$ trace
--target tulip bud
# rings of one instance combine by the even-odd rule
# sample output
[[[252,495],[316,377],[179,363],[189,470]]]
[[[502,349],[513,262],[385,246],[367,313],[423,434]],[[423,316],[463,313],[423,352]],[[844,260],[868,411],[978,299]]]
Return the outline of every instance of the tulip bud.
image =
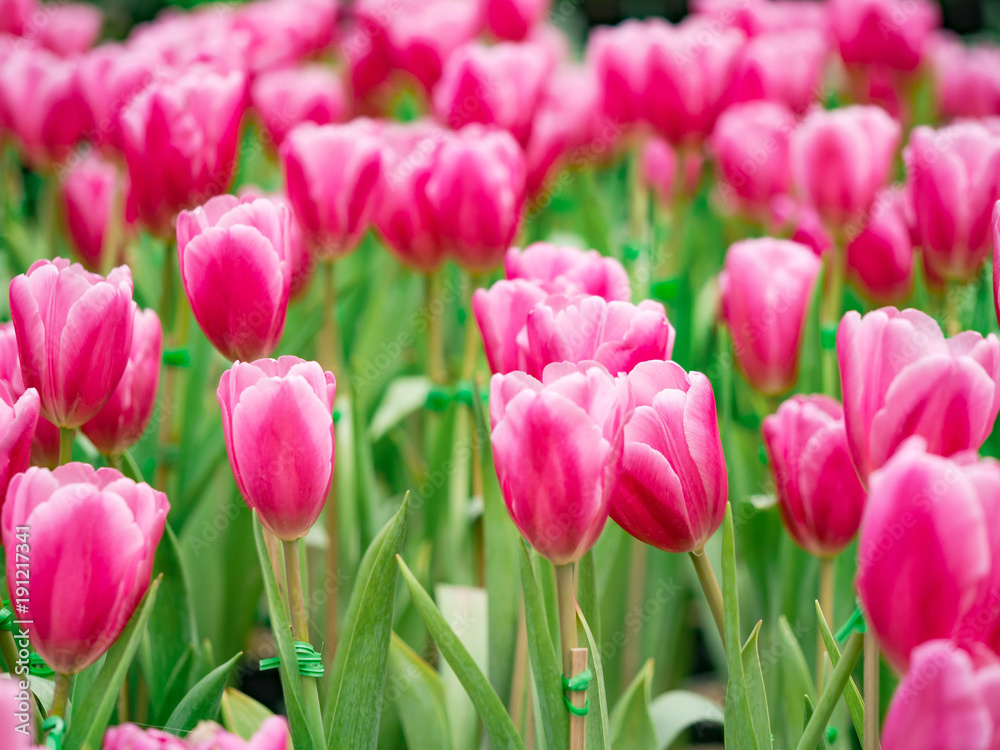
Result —
[[[644,118],[644,98],[648,80],[647,60],[650,41],[649,27],[644,21],[628,20],[615,27],[597,27],[590,36],[587,45],[587,63],[593,67],[598,80],[600,107],[607,118],[624,126],[638,122]]]
[[[715,22],[740,29],[750,38],[770,33],[804,29],[817,30],[827,32],[829,24],[827,3],[813,0],[692,0],[691,9],[699,15],[707,16]]]
[[[1000,49],[988,44],[966,47],[959,37],[940,33],[930,51],[931,62],[937,86],[938,107],[942,114],[949,119],[965,118],[976,119],[1000,115]]]
[[[677,153],[667,140],[657,137],[651,137],[643,144],[639,157],[639,163],[643,184],[652,191],[660,202],[669,205],[674,201],[676,187],[675,183],[681,178],[678,174],[679,157]]]
[[[911,292],[914,280],[914,249],[905,215],[904,197],[897,187],[885,189],[877,195],[864,227],[846,246],[847,274],[867,297],[880,304],[887,304],[905,299]]]
[[[65,2],[45,8],[45,21],[38,26],[38,41],[45,47],[61,57],[73,57],[87,52],[94,44],[100,35],[104,20],[104,12],[93,4],[78,2]]]
[[[699,551],[722,523],[728,496],[728,483],[711,384],[703,374],[693,371],[687,374],[677,363],[666,361],[640,362],[627,376],[636,409],[625,425],[622,472],[613,496],[610,514],[612,519],[632,536],[659,549],[674,552]]]
[[[811,554],[821,557],[835,557],[849,544],[858,530],[866,494],[854,468],[848,446],[842,406],[835,400],[823,395],[793,396],[781,404],[776,413],[765,418],[762,427],[764,442],[769,456],[779,509],[786,529],[798,545]]]
[[[30,27],[32,15],[38,9],[38,0],[0,0],[0,32],[15,36],[22,36]]]
[[[266,72],[293,65],[313,53],[322,53],[332,44],[337,30],[338,6],[337,0],[265,0],[237,5],[231,23],[231,30],[234,35],[243,35],[248,39],[247,61],[251,70],[257,73]]]
[[[806,314],[822,262],[810,248],[793,241],[762,238],[739,241],[731,246],[726,254],[724,270],[718,275],[724,317],[730,332],[736,361],[744,375],[754,388],[767,395],[776,395],[791,388],[797,380],[799,355]]]
[[[547,296],[545,291],[535,283],[520,279],[498,281],[488,289],[477,289],[473,295],[472,306],[483,341],[488,362],[493,373],[507,373],[527,370],[527,346],[525,326],[529,313],[533,307]]]
[[[306,247],[303,230],[286,196],[281,193],[266,193],[252,185],[245,185],[238,193],[241,203],[250,203],[258,199],[265,199],[277,206],[284,206],[289,212],[289,231],[286,237],[286,244],[289,249],[291,268],[290,300],[296,299],[308,286],[315,269],[316,263]]]
[[[978,123],[963,122],[935,131],[926,127],[915,128],[904,154],[916,232],[928,263],[938,276],[966,283],[977,275],[989,251],[989,222],[994,203],[1000,198],[1000,138]]]
[[[255,78],[250,88],[252,104],[259,114],[268,133],[276,146],[280,146],[291,129],[302,122],[311,122],[322,125],[346,120],[348,108],[347,94],[340,76],[329,66],[314,64],[296,68],[290,68],[264,73]]]
[[[25,391],[17,396],[13,395],[7,385],[0,380],[0,506],[1,508],[11,477],[27,470],[30,462],[32,442],[40,412],[39,396],[34,388]]]
[[[828,3],[832,30],[839,44],[842,59],[849,64],[880,66],[910,72],[919,65],[924,54],[926,43],[932,31],[940,25],[940,13],[936,5],[926,0],[832,0]]]
[[[67,230],[77,252],[88,269],[99,270],[102,263],[102,252],[119,185],[118,171],[114,163],[95,155],[88,155],[66,173],[61,185],[61,195]]]
[[[611,494],[621,471],[622,427],[632,406],[625,380],[613,378],[604,368],[595,365],[583,371],[562,363],[548,367],[541,382],[522,372],[494,375],[491,381],[490,408],[493,454],[499,483],[512,519],[522,534],[538,552],[558,566],[576,561],[593,546],[607,521]]]
[[[486,27],[494,37],[504,40],[519,41],[525,38],[529,32],[547,13],[552,0],[480,0]]]
[[[763,34],[748,41],[740,54],[727,98],[734,103],[758,100],[767,100],[782,104],[798,114],[806,111],[811,104],[819,99],[822,91],[824,70],[829,51],[826,35],[821,30],[805,28]]]
[[[131,350],[125,370],[111,398],[97,414],[82,426],[82,431],[103,455],[119,455],[133,445],[142,437],[150,421],[156,401],[163,347],[162,328],[157,314],[152,309],[135,312]]]
[[[314,362],[307,362],[291,355],[274,359],[262,359],[251,363],[237,362],[222,375],[217,394],[222,413],[224,435],[231,468],[238,487],[246,503],[256,511],[263,525],[283,541],[293,541],[305,536],[320,514],[327,497],[332,477],[335,445],[332,412],[336,386],[334,376]]]
[[[302,226],[314,254],[323,258],[341,257],[353,250],[367,230],[373,216],[379,179],[381,139],[377,135],[375,123],[367,120],[356,120],[346,124],[318,126],[310,123],[304,123],[295,128],[284,141],[281,152],[289,200]]]
[[[507,252],[504,262],[505,273],[508,279],[524,279],[533,282],[547,293],[596,295],[608,301],[628,301],[632,298],[628,275],[621,263],[614,258],[602,256],[595,250],[586,251],[570,246],[559,246],[543,242],[536,242],[524,249],[512,248]]]
[[[291,255],[286,238],[290,231],[290,214],[285,206],[263,199],[242,203],[235,196],[223,195],[212,199],[198,210],[181,212],[177,222],[178,257],[184,288],[199,325],[216,348],[230,360],[263,357],[273,352],[282,335],[290,290]]]
[[[961,451],[978,449],[990,434],[1000,406],[1000,343],[996,336],[967,331],[946,340],[935,320],[919,310],[887,307],[873,311],[862,317],[852,310],[843,317],[838,328],[837,345],[846,423],[853,461],[863,482],[871,472],[883,464],[909,435],[925,437],[928,452],[948,456]]]
[[[148,589],[157,545],[163,533],[169,504],[165,495],[144,483],[136,483],[111,468],[96,469],[84,463],[69,463],[52,471],[34,466],[11,480],[2,512],[2,535],[8,570],[15,570],[20,533],[29,535],[31,573],[26,596],[15,597],[26,603],[28,611],[22,619],[32,621],[31,644],[51,668],[62,674],[74,674],[94,663],[119,637]],[[12,599],[18,582],[10,580]]]
[[[58,257],[55,261],[37,260],[27,272],[14,278],[10,286],[10,305],[17,340],[24,386],[38,390],[43,416],[61,427],[76,428],[94,416],[112,395],[125,369],[131,345],[135,304],[132,300],[132,277],[127,265],[114,269],[106,279]]]
[[[435,90],[448,60],[461,48],[477,36],[481,25],[477,3],[464,0],[409,0],[407,5],[402,6],[402,12],[390,10],[391,18],[387,25],[388,42],[391,48],[392,65],[397,69],[409,73],[426,92],[431,93]],[[399,0],[389,0],[389,8],[400,9]]]

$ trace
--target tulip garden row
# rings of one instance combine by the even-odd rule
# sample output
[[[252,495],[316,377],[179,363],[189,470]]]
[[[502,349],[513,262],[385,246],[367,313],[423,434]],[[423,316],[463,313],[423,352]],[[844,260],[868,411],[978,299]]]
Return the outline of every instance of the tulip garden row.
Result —
[[[0,0],[0,271],[10,283],[0,332],[0,529],[6,578],[0,620],[0,747],[126,750],[316,750],[320,748],[513,748],[655,750],[723,743],[733,749],[986,750],[1000,746],[1000,462],[1000,349],[996,279],[986,259],[1000,257],[1000,50],[947,35],[927,0],[701,0],[679,25],[651,18],[579,35],[575,3],[514,0],[260,0],[167,13],[118,42],[99,42],[102,15],[87,4]]]

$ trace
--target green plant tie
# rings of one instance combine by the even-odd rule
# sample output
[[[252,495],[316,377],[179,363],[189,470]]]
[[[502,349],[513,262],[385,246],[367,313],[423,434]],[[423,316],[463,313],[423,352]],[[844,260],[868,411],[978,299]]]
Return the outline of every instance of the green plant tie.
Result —
[[[681,277],[677,276],[654,282],[651,286],[651,295],[656,299],[661,301],[668,302],[676,300],[679,294],[681,287]]]
[[[828,726],[826,732],[826,740],[828,744],[832,745],[835,743],[838,736],[838,732],[837,728],[833,726]]]
[[[471,408],[473,404],[473,389],[470,381],[460,381],[452,387],[444,386],[435,386],[430,389],[426,398],[425,405],[426,409],[437,412],[444,412],[450,404],[456,402],[461,403]],[[482,396],[484,403],[488,401],[488,394],[484,392]]]
[[[170,349],[164,350],[162,360],[165,366],[185,368],[190,366],[190,356],[189,351],[185,348],[180,348],[176,349]]]
[[[574,705],[567,694],[569,692],[586,692],[593,675],[589,667],[579,674],[571,678],[567,678],[563,673],[562,678],[563,696],[566,709],[572,714],[578,716],[586,716],[589,711],[589,697],[586,701],[584,706],[580,707]]]
[[[640,255],[641,244],[637,242],[626,242],[624,249],[624,256],[626,260],[633,261],[638,259]]]
[[[56,750],[61,750],[62,746],[63,735],[65,732],[65,722],[60,716],[50,716],[42,723],[42,731],[47,733],[44,747]]]
[[[820,333],[821,347],[825,350],[835,350],[838,325],[836,324],[827,324],[822,327]]]
[[[31,652],[29,659],[29,673],[32,675],[42,677],[49,677],[55,674],[54,670],[46,664],[42,658],[37,653]]]
[[[14,630],[14,612],[6,605],[0,608],[0,630],[5,630],[11,632]]]
[[[324,674],[321,655],[308,643],[297,641],[293,644],[296,652],[299,675],[306,677],[322,678]],[[282,664],[279,656],[260,660],[259,671],[265,671],[277,668]]]
[[[866,624],[860,606],[856,606],[855,610],[850,617],[845,623],[837,632],[835,636],[836,640],[841,641],[845,639],[851,634],[856,631],[862,634],[866,632]]]

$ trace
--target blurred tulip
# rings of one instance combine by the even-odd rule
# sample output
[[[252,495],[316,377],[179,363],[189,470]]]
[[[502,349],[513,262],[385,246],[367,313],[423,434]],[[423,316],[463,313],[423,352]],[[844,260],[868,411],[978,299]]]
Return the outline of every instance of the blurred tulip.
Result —
[[[799,203],[789,195],[779,195],[771,202],[770,209],[772,222],[779,229],[790,232],[790,239],[809,247],[820,257],[833,246],[833,239],[816,210],[811,205]]]
[[[797,395],[783,402],[775,413],[764,418],[762,431],[775,485],[779,509],[786,529],[798,545],[811,554],[821,557],[835,557],[848,545],[858,531],[866,495],[853,465],[848,445],[842,405],[825,395]]]
[[[996,701],[1000,692],[1000,664],[993,660],[977,667],[967,652],[948,640],[932,640],[914,649],[909,669],[896,689],[886,715],[881,741],[882,750],[992,750],[1000,737],[1000,704]]]
[[[283,333],[291,280],[291,253],[286,239],[290,231],[290,214],[286,206],[262,199],[242,203],[235,196],[223,195],[209,200],[204,206],[180,214],[177,221],[178,258],[183,285],[196,320],[214,346],[229,360],[256,359],[271,354],[278,344]]]
[[[534,282],[547,293],[585,294],[599,296],[608,301],[631,301],[631,289],[627,273],[619,261],[610,257],[602,256],[595,250],[585,251],[575,247],[555,245],[543,242],[536,242],[522,250],[512,247],[505,256],[504,265],[505,274],[508,279],[524,279]]]
[[[807,29],[827,33],[829,25],[828,3],[812,0],[692,0],[691,9],[700,15],[706,16],[716,22],[740,29],[749,37],[791,30]]]
[[[35,711],[33,696],[27,682],[16,678],[12,674],[11,678],[0,678],[0,742],[6,750],[31,750],[34,746],[32,740],[34,733],[32,721]]]
[[[898,70],[911,71],[917,67],[923,58],[926,44],[933,30],[941,24],[940,13],[937,5],[927,0],[832,0],[828,3],[833,33],[839,44],[842,59],[849,64],[882,66]]]
[[[558,566],[576,561],[593,546],[607,521],[611,496],[621,470],[623,425],[632,407],[626,380],[612,377],[604,368],[594,365],[582,372],[571,365],[557,364],[548,367],[541,382],[522,372],[492,376],[490,402],[493,453],[497,475],[510,514],[521,533],[538,552]]]
[[[930,52],[930,58],[936,84],[937,99],[940,112],[947,118],[978,118],[1000,115],[1000,49],[993,45],[985,44],[967,47],[957,35],[942,34],[935,39]]]
[[[501,40],[519,41],[524,39],[532,28],[543,18],[548,11],[552,0],[480,0],[481,9],[486,27],[492,35]]]
[[[131,346],[135,305],[132,299],[132,277],[127,265],[114,269],[106,279],[58,257],[55,261],[37,260],[25,274],[15,277],[10,284],[10,307],[16,333],[24,386],[38,390],[43,415],[60,427],[75,429],[94,416],[112,395],[126,367]]]
[[[393,66],[412,75],[423,89],[430,93],[436,89],[446,64],[453,54],[476,37],[480,27],[479,12],[475,2],[464,0],[409,0],[403,13],[392,14],[387,30]]]
[[[36,0],[0,0],[0,33],[4,33],[19,36],[32,33],[32,15],[38,10],[40,3]]]
[[[476,289],[473,295],[473,310],[482,337],[487,358],[492,372],[503,374],[528,370],[525,324],[529,313],[536,304],[548,295],[534,282],[518,279],[497,281],[488,289]]]
[[[144,483],[136,483],[111,468],[96,469],[84,463],[69,463],[52,471],[34,467],[12,478],[2,512],[2,535],[8,570],[15,569],[19,526],[30,529],[31,575],[26,597],[16,597],[29,608],[23,619],[32,620],[31,644],[48,665],[60,674],[74,674],[94,663],[118,638],[148,589],[156,548],[163,533],[169,504],[165,495]]]
[[[219,74],[237,73],[246,74],[252,67],[252,47],[254,40],[252,30],[234,28],[234,18],[243,4],[232,6],[220,6],[191,13],[170,12],[162,14],[153,21],[133,27],[129,35],[128,44],[131,48],[156,57],[164,66],[153,79],[159,79],[162,71],[170,75],[174,72],[195,70],[215,72]],[[302,0],[299,8],[307,5],[306,0]]]
[[[319,64],[300,67],[278,70],[262,74],[255,78],[251,86],[251,100],[275,145],[280,146],[291,129],[302,122],[313,122],[321,125],[346,120],[348,108],[347,94],[339,76],[332,68]]]
[[[639,155],[639,163],[643,182],[656,196],[659,201],[667,205],[673,202],[675,195],[675,183],[679,180],[678,169],[679,159],[677,153],[667,140],[657,137],[651,137],[645,141]]]
[[[346,124],[321,126],[306,122],[295,128],[284,141],[281,152],[289,201],[301,224],[312,252],[322,258],[340,257],[355,249],[372,221],[379,180],[381,142],[373,122],[366,120],[355,120]]]
[[[522,210],[525,200],[525,165],[523,153],[509,133],[470,124],[460,130],[442,144],[436,156],[434,171],[427,183],[426,192],[444,245],[461,266],[474,271],[486,271],[496,266],[510,246],[522,220]]]
[[[29,466],[32,443],[40,412],[40,405],[37,391],[31,388],[15,396],[6,384],[0,381],[0,508],[6,495],[8,484],[13,476],[27,470]]]
[[[791,163],[793,179],[802,198],[815,207],[828,223],[837,228],[868,210],[878,190],[888,182],[900,136],[900,125],[879,107],[856,105],[834,110],[813,110],[791,134]]]
[[[1000,138],[983,126],[973,122],[963,122],[935,131],[925,126],[914,129],[904,153],[916,231],[928,263],[936,274],[946,279],[967,283],[977,275],[990,250],[989,222],[994,203],[1000,198]]]
[[[0,324],[0,383],[6,386],[14,400],[18,399],[26,392],[22,376],[15,330],[12,322]],[[43,417],[39,415],[31,446],[30,459],[31,465],[53,468],[58,465],[59,453],[59,428]]]
[[[251,363],[238,361],[222,375],[217,394],[222,413],[224,435],[231,468],[238,487],[247,505],[256,511],[262,524],[283,541],[292,541],[304,537],[319,516],[327,497],[333,472],[334,450],[333,404],[336,388],[334,376],[314,362],[307,362],[291,355],[276,359],[261,359]]]
[[[722,523],[728,496],[728,483],[711,384],[703,374],[693,371],[687,374],[677,363],[666,361],[641,362],[626,376],[636,407],[625,426],[622,473],[613,495],[610,516],[623,529],[642,542],[669,552],[699,552]]]
[[[773,199],[788,192],[791,180],[789,157],[789,137],[795,126],[794,114],[784,105],[766,101],[736,105],[726,110],[720,117],[711,137],[709,147],[719,168],[723,182],[719,186],[723,200],[753,215],[761,216],[766,214]]]
[[[841,320],[836,338],[848,437],[854,463],[863,482],[873,470],[884,464],[908,436],[919,435],[926,439],[928,452],[947,456],[963,450],[978,449],[991,431],[1000,406],[1000,342],[995,336],[966,331],[946,340],[935,320],[919,310],[885,307],[862,316],[851,310]]]
[[[291,268],[290,301],[298,296],[307,288],[315,270],[316,263],[308,251],[305,241],[303,230],[289,203],[287,196],[279,193],[264,193],[254,186],[246,185],[238,192],[242,204],[262,198],[277,206],[283,206],[289,211],[289,230],[286,236],[286,245],[289,251]]]
[[[61,202],[67,230],[73,245],[86,267],[94,272],[101,269],[105,239],[115,206],[116,194],[120,189],[119,171],[114,163],[94,154],[88,154],[66,172],[61,184]]]
[[[587,61],[594,69],[598,81],[601,109],[606,117],[620,125],[625,126],[641,121],[644,116],[644,98],[648,81],[647,59],[651,39],[646,23],[638,20],[628,20],[615,27],[598,27],[591,33],[587,45]]]
[[[797,242],[768,238],[741,240],[731,246],[726,255],[724,269],[719,276],[723,314],[729,329],[736,361],[744,375],[755,389],[767,395],[776,395],[791,388],[797,380],[799,355],[806,314],[822,262],[811,249]]]
[[[231,23],[235,34],[245,34],[248,40],[247,59],[251,70],[255,72],[266,72],[294,64],[310,54],[323,51],[334,42],[338,12],[338,0],[257,0],[236,6]]]
[[[126,723],[108,728],[103,740],[102,750],[188,750],[188,745],[179,737],[168,732],[153,728],[144,729],[134,724]]]
[[[763,34],[749,40],[741,51],[727,97],[729,101],[736,103],[746,101],[765,100],[779,103],[798,113],[805,112],[812,103],[822,99],[823,79],[830,46],[825,35],[820,30],[806,28]]]
[[[1000,323],[1000,200],[993,207],[991,220],[993,247],[993,258],[992,269],[995,310],[997,317],[998,323]]]
[[[630,372],[640,361],[671,359],[676,332],[667,319],[663,304],[652,300],[644,300],[637,305],[621,301],[608,302],[597,296],[553,294],[536,304],[529,313],[526,322],[527,372],[536,377],[542,374],[548,364],[562,362],[580,363],[594,360],[614,374]]]
[[[110,728],[104,738],[103,750],[289,750],[291,743],[287,721],[283,716],[270,716],[261,723],[259,728],[248,741],[237,735],[231,734],[214,722],[202,721],[182,740],[174,735],[151,728],[143,729],[133,724],[124,724]]]
[[[45,6],[45,20],[39,27],[38,41],[46,48],[63,57],[70,57],[84,53],[92,47],[100,35],[104,22],[104,13],[100,8],[92,4],[79,2],[64,2]]]
[[[82,426],[82,431],[102,454],[108,456],[121,454],[137,442],[142,437],[152,416],[157,394],[163,348],[163,334],[159,319],[154,310],[137,310],[134,318],[132,344],[127,365],[117,387],[109,400],[97,414]]]
[[[847,275],[868,298],[880,304],[888,304],[904,300],[912,291],[914,280],[914,249],[905,215],[904,196],[899,187],[890,187],[879,193],[876,197],[863,228],[848,242],[846,254]]]

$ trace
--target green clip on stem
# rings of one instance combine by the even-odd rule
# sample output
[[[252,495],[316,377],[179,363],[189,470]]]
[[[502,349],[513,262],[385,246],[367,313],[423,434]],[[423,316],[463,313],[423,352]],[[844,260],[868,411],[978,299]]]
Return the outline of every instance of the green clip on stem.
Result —
[[[308,643],[296,641],[294,645],[297,657],[299,675],[306,677],[321,678],[324,674],[321,655]],[[262,659],[259,666],[259,671],[265,671],[279,667],[281,663],[280,657],[271,657],[273,658]]]
[[[0,630],[4,630],[12,632],[14,629],[14,613],[9,607],[3,606],[0,610]]]
[[[29,657],[29,674],[41,677],[50,677],[55,674],[54,670],[46,664],[42,658],[36,653],[32,651]]]
[[[850,617],[840,629],[836,633],[835,638],[839,641],[846,639],[852,632],[856,631],[862,634],[866,632],[866,624],[860,606],[856,606],[855,610]]]
[[[63,736],[65,732],[65,722],[60,716],[50,716],[42,723],[42,731],[47,733],[44,747],[54,750],[61,750],[62,746]]]
[[[593,675],[589,668],[579,674],[571,678],[562,675],[562,682],[564,703],[568,711],[572,714],[578,716],[586,716],[589,711],[589,697],[583,707],[578,707],[573,704],[567,694],[569,692],[586,692]]]
[[[822,326],[820,333],[820,340],[822,349],[827,350],[834,350],[836,347],[836,342],[838,326],[835,324],[830,324]]]

